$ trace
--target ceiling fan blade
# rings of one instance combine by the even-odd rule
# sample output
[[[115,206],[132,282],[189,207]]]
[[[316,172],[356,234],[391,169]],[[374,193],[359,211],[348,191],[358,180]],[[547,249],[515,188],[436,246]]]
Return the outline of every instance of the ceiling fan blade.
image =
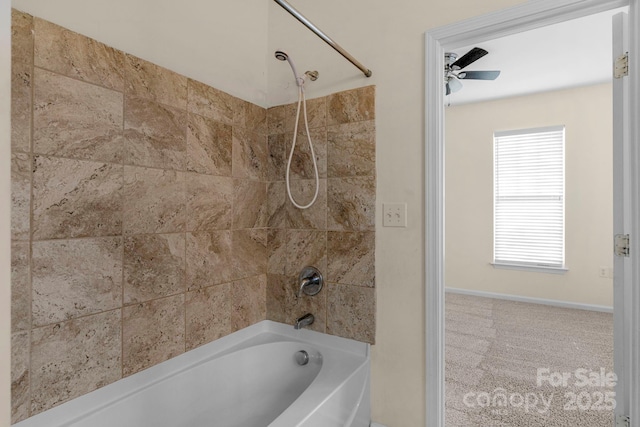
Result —
[[[485,50],[477,47],[476,46],[457,60],[451,65],[451,69],[462,69],[486,55],[489,53]]]
[[[500,75],[500,71],[469,71],[465,72],[461,72],[458,74],[458,78],[467,80],[471,79],[480,80],[494,80]]]
[[[453,93],[459,91],[463,86],[461,82],[455,78],[452,78],[448,81],[447,86],[449,90],[449,93]]]

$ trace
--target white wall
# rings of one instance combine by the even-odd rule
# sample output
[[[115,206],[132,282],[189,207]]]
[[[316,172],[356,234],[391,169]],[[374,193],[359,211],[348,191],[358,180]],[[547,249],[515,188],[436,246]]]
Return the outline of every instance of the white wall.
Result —
[[[11,86],[10,69],[11,65],[10,42],[11,35],[10,26],[10,4],[6,2],[0,2],[0,426],[8,426],[10,422],[10,392],[11,388],[10,371],[10,302],[10,273],[11,269],[10,252],[10,214],[9,209],[11,205],[10,186],[10,167],[11,163],[10,140],[10,112]]]
[[[611,268],[613,264],[612,245],[612,96],[610,83],[488,102],[446,108],[446,260],[445,283],[449,287],[612,307],[613,303],[613,279],[599,277],[599,266]],[[497,131],[540,127],[565,124],[565,187],[566,267],[570,270],[564,274],[556,274],[498,269],[491,266],[493,254],[493,132]]]
[[[219,88],[256,104],[271,106],[293,101],[296,95],[290,69],[272,56],[276,49],[288,50],[301,71],[318,69],[321,79],[308,85],[308,98],[323,96],[334,92],[372,84],[376,84],[377,183],[376,248],[377,328],[376,344],[372,350],[372,400],[374,420],[392,427],[419,427],[425,425],[424,233],[424,34],[427,30],[518,4],[524,0],[406,0],[399,2],[360,0],[290,0],[292,4],[372,71],[374,77],[366,78],[354,67],[317,38],[273,2],[267,0],[195,2],[150,2],[120,0],[100,3],[75,0],[45,1],[13,0],[14,7],[60,24]],[[232,36],[202,39],[204,50],[180,52],[173,39],[190,30],[191,18],[197,23],[222,21]],[[154,30],[158,39],[146,40],[140,19],[132,23],[132,11],[153,4],[156,14],[161,9],[186,8],[189,15],[176,11],[177,18]],[[405,202],[408,206],[408,228],[381,228],[381,205],[389,202]],[[188,69],[180,60],[196,56],[205,65]],[[149,55],[126,46],[138,38],[144,41],[136,49],[149,50]],[[204,14],[193,11],[209,2],[215,12]],[[213,57],[218,62],[215,67],[205,63]],[[156,28],[154,21],[146,18],[144,24]],[[88,16],[92,24],[84,25]]]

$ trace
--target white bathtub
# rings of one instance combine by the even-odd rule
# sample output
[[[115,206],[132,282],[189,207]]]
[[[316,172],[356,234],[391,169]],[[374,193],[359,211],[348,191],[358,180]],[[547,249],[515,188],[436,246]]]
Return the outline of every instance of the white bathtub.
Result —
[[[306,330],[295,330],[292,326],[268,321],[264,321],[63,404],[16,424],[15,427],[274,427],[369,427],[370,421],[369,371],[370,367],[369,348],[367,344]],[[295,361],[295,353],[303,349],[309,354],[309,363],[302,366]]]

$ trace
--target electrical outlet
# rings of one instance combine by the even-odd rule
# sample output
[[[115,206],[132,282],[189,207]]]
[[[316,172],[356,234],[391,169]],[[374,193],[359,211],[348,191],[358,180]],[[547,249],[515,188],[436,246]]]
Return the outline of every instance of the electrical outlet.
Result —
[[[613,278],[613,268],[609,267],[601,266],[599,268],[599,277],[604,278]]]
[[[607,278],[608,276],[608,269],[609,268],[603,266],[599,267],[599,277],[603,278]]]
[[[383,226],[388,227],[406,227],[407,225],[406,203],[395,203],[393,204],[383,204]]]

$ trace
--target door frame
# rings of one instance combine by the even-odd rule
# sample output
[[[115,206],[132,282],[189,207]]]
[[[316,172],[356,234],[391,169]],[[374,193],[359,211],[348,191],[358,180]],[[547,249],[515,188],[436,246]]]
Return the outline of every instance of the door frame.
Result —
[[[629,82],[628,117],[640,117],[640,73],[638,69],[640,53],[639,27],[640,21],[640,0],[536,0],[518,6],[431,30],[425,33],[425,226],[425,264],[426,398],[426,427],[445,427],[444,372],[444,201],[444,95],[442,85],[444,78],[444,47],[452,49],[565,21],[623,6],[629,6]],[[640,248],[635,241],[640,235],[640,142],[639,126],[636,120],[627,120],[624,130],[628,136],[629,169],[625,186],[627,232],[631,238],[631,249],[625,272],[625,292],[630,299],[625,314],[624,356],[629,362],[625,370],[631,380],[625,384],[624,397],[619,408],[631,417],[633,427],[640,425],[640,388],[640,290],[637,285],[640,281]]]

